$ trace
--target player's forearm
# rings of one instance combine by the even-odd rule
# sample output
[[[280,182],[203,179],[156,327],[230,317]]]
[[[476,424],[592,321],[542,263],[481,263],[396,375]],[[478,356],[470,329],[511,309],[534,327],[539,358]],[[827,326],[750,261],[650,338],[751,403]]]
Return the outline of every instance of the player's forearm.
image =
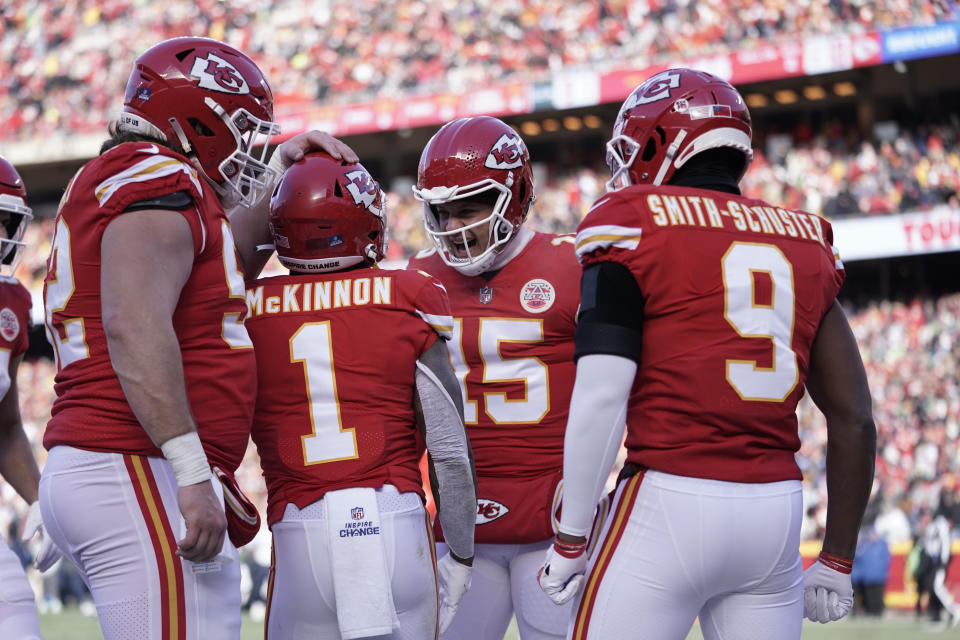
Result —
[[[561,520],[559,531],[569,536],[585,537],[589,531],[597,505],[619,448],[625,423],[626,408],[637,367],[634,361],[622,357],[607,355],[587,355],[579,358],[573,393],[571,399],[564,444],[564,489]]]
[[[256,279],[274,252],[270,250],[258,250],[257,247],[273,244],[273,238],[267,223],[269,198],[269,193],[258,203],[252,207],[238,207],[232,210],[228,216],[240,262],[247,281]]]
[[[133,304],[131,308],[120,311],[105,319],[104,325],[111,362],[120,382],[127,400],[138,420],[153,442],[159,445],[174,437],[196,430],[186,393],[180,347],[171,322],[135,308]]]
[[[0,450],[0,474],[28,504],[35,502],[38,496],[38,486],[40,474],[30,443],[26,436],[21,424],[18,420],[7,432],[6,437]]]
[[[826,529],[823,546],[825,552],[851,559],[854,557],[860,524],[869,499],[874,475],[876,430],[873,418],[869,416],[851,421],[842,428],[830,428],[827,455],[827,482],[828,500]]]

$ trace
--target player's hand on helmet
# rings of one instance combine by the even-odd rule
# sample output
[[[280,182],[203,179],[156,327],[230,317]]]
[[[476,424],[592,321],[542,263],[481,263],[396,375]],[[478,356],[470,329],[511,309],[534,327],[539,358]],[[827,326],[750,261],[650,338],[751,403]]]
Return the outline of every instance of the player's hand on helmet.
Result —
[[[35,534],[39,535],[40,548],[35,557],[34,564],[39,571],[44,572],[54,565],[62,556],[61,551],[47,534],[43,525],[39,502],[34,501],[30,506],[21,534],[21,540],[25,542],[30,540]]]
[[[270,158],[268,166],[280,175],[292,164],[303,158],[304,154],[313,151],[324,151],[336,160],[343,160],[349,163],[355,163],[359,161],[357,154],[345,143],[325,132],[314,130],[299,134],[279,145]]]
[[[804,616],[813,621],[824,623],[837,620],[848,614],[852,608],[854,600],[850,571],[852,567],[852,561],[822,553],[819,559],[804,571],[803,577],[804,599]]]
[[[222,500],[217,496],[210,479],[178,488],[178,504],[186,526],[186,533],[183,539],[178,541],[178,555],[189,561],[196,562],[207,562],[213,559],[222,549],[226,532],[227,523]]]
[[[585,578],[584,573],[587,561],[587,542],[566,542],[556,538],[547,553],[545,561],[538,572],[538,581],[542,589],[554,603],[561,605],[567,602],[577,595],[581,589]]]
[[[459,603],[471,585],[471,577],[472,567],[455,558],[448,552],[437,561],[437,569],[439,593],[439,610],[438,614],[439,632],[444,633],[450,625],[455,616]]]

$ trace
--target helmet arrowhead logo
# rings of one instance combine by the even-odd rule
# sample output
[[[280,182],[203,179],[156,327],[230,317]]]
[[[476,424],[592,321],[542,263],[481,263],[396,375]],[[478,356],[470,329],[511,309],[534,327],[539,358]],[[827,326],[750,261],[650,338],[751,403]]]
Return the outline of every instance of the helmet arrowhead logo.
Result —
[[[522,167],[523,143],[518,135],[503,134],[492,147],[485,160],[484,166],[491,169],[500,169],[507,170]]]
[[[382,203],[380,199],[380,191],[378,185],[369,174],[365,171],[359,169],[345,173],[345,175],[350,181],[345,186],[356,204],[365,208],[375,215],[382,217]]]
[[[194,60],[190,75],[198,80],[198,87],[210,90],[234,94],[249,94],[250,90],[246,81],[240,72],[232,65],[224,59],[213,53],[208,53],[206,57],[198,57]]]
[[[636,96],[636,103],[640,105],[647,104],[669,98],[671,89],[680,88],[680,74],[674,71],[666,71],[652,77],[635,90]]]

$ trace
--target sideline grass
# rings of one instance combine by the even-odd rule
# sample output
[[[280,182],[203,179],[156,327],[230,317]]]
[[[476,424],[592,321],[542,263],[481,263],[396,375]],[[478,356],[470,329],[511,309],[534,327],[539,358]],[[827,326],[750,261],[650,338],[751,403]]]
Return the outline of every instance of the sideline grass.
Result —
[[[960,638],[960,628],[950,630],[943,634],[931,633],[926,621],[917,621],[910,615],[898,615],[882,619],[856,618],[826,625],[804,622],[802,640],[912,640],[928,637]],[[41,628],[44,640],[97,640],[102,639],[96,617],[83,616],[76,608],[69,608],[58,614],[45,614],[40,616]],[[263,640],[263,624],[244,615],[241,640]],[[503,640],[520,640],[514,621]],[[696,625],[686,640],[703,640],[699,629]]]

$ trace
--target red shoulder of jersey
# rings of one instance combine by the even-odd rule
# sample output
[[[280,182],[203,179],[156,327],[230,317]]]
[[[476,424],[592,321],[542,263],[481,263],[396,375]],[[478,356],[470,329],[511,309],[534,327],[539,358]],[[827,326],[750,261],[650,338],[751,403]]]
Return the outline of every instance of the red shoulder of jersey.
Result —
[[[26,288],[14,278],[0,278],[0,348],[9,349],[13,358],[26,352],[29,342],[28,335],[32,303],[30,295]]]
[[[121,144],[90,161],[75,177],[76,184],[70,189],[75,193],[77,188],[91,189],[100,209],[107,214],[121,213],[132,203],[180,191],[188,191],[195,200],[204,197],[201,179],[196,170],[185,157],[164,146],[147,142],[131,142]]]
[[[614,261],[626,263],[635,258],[643,241],[667,230],[701,229],[757,236],[765,241],[780,239],[814,241],[822,248],[823,258],[834,265],[838,289],[845,276],[843,265],[833,241],[832,227],[828,221],[820,216],[802,211],[794,211],[772,206],[765,202],[725,193],[670,186],[636,185],[599,198],[578,226],[575,245],[577,258],[583,266],[602,261]]]
[[[418,252],[408,260],[406,270],[412,270],[441,277],[446,270],[450,270],[453,273],[460,273],[443,262],[435,248],[428,248]]]
[[[607,194],[596,201],[578,226],[575,241],[575,250],[578,260],[584,265],[607,259],[608,254],[617,250],[632,251],[637,248],[642,237],[648,213],[640,204],[642,199],[639,193],[628,198],[627,193],[650,188],[646,185]]]
[[[397,278],[398,291],[409,303],[417,315],[423,319],[438,335],[447,340],[452,338],[453,323],[450,305],[446,288],[441,284],[439,280],[428,273],[418,270],[397,270],[390,272],[393,277]]]

